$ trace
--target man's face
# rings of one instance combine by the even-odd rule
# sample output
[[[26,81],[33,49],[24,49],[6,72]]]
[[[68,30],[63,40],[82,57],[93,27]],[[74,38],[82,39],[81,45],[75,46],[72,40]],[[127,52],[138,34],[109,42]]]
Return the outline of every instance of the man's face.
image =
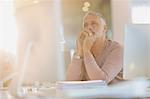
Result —
[[[90,30],[92,33],[93,31],[93,33],[96,37],[96,38],[105,36],[106,34],[105,35],[106,30],[105,26],[106,28],[106,26],[104,22],[98,17],[93,15],[90,15],[86,16],[84,20],[84,24],[82,25],[84,25],[84,29],[86,30]]]

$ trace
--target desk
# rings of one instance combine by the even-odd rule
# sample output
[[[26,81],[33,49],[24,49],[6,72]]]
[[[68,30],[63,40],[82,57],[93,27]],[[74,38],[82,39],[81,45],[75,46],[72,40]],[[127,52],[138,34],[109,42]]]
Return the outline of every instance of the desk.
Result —
[[[60,99],[58,98],[57,98],[55,94],[52,95],[52,94],[47,95],[43,96],[37,95],[33,95],[29,94],[24,96],[25,97],[17,97],[10,95],[10,93],[6,90],[4,91],[0,91],[0,99]]]
[[[82,98],[87,99],[85,98],[90,98],[90,97],[89,97],[85,97],[85,92],[88,92],[86,91],[74,90],[74,92],[78,92],[75,94],[79,94],[78,95],[77,97],[71,97],[67,96],[69,97],[64,96],[64,93],[63,92],[59,92],[59,95],[53,88],[50,92],[49,90],[49,93],[46,93],[44,97],[44,95],[36,95],[38,94],[34,95],[29,94],[25,96],[20,98],[18,97],[13,97],[12,94],[11,96],[7,90],[3,91],[1,89],[0,94],[0,99],[71,99],[69,98],[74,99],[84,99]],[[150,99],[150,97],[127,97],[131,99],[132,98],[133,99],[137,98],[140,99],[138,98],[146,99]],[[119,97],[115,96],[117,97],[109,97],[110,98],[114,98],[112,99],[116,98],[120,98],[121,99],[125,97]],[[78,98],[80,92],[80,94],[83,94],[83,96],[79,97]],[[91,98],[100,98],[97,96],[93,97],[91,97]],[[100,99],[104,99],[104,97],[100,97],[102,98]],[[105,97],[106,98],[108,99],[108,97]]]
[[[74,99],[81,99],[85,98],[83,99],[89,98],[91,97],[82,97],[78,98],[80,97],[76,98],[75,97],[73,98],[69,97],[71,98],[67,97],[66,98],[64,97],[53,95],[44,96],[40,96],[36,95],[38,96],[34,95],[30,95],[20,98],[11,96],[8,91],[0,91],[0,99],[71,99],[69,98]],[[138,99],[142,98],[143,99],[150,99],[150,97],[137,97]],[[131,99],[131,98],[134,99],[136,98],[134,97],[128,97]],[[104,97],[99,98],[102,99],[104,99]],[[120,96],[119,99],[122,99]],[[116,97],[117,99],[119,98],[117,97]],[[99,97],[94,97],[97,98]],[[111,98],[113,97],[109,97],[110,98]],[[114,96],[113,98],[114,99]],[[107,98],[108,99],[108,97]]]
[[[133,82],[122,84],[124,83],[118,85],[105,87],[90,89],[73,89],[65,90],[57,89],[55,85],[55,87],[44,88],[36,89],[37,90],[31,89],[33,90],[29,89],[32,87],[24,87],[26,90],[26,88],[28,89],[26,93],[26,94],[22,95],[24,96],[20,98],[16,97],[13,97],[13,96],[9,94],[8,90],[0,90],[0,99],[77,99],[98,98],[104,99],[105,98],[121,98],[119,99],[126,98],[133,98],[131,99],[135,98],[150,99],[150,89],[147,91],[149,92],[146,96],[145,91],[143,95],[142,91],[146,89],[141,89],[139,88],[144,88],[143,86],[141,87],[141,84],[143,84],[143,82],[140,82],[136,81],[138,82]],[[137,89],[138,87],[139,89]]]

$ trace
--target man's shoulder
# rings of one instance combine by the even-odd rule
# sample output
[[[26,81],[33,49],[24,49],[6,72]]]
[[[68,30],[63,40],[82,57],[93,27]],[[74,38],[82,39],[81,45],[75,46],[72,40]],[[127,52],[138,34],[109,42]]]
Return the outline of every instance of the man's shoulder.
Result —
[[[121,49],[122,51],[123,47],[119,42],[117,42],[112,40],[108,40],[109,46],[111,49]]]

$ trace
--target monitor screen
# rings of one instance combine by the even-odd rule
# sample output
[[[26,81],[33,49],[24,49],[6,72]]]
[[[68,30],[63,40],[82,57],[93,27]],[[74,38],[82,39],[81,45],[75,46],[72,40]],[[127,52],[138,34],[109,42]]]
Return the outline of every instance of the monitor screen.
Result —
[[[127,79],[132,79],[141,77],[145,77],[149,79],[150,77],[150,25],[134,24],[129,24],[125,26],[125,30],[124,47],[124,78]]]
[[[18,45],[17,50],[18,64],[17,69],[19,73],[18,73],[21,79],[22,83],[28,84],[36,82],[55,82],[59,80],[64,80],[65,76],[65,71],[63,45],[62,40],[61,33],[63,33],[63,30],[61,30],[61,24],[59,15],[56,14],[60,14],[55,12],[55,5],[51,5],[43,3],[42,4],[36,5],[31,7],[29,6],[23,8],[23,9],[20,14],[20,9],[16,9],[16,20],[18,27]]]

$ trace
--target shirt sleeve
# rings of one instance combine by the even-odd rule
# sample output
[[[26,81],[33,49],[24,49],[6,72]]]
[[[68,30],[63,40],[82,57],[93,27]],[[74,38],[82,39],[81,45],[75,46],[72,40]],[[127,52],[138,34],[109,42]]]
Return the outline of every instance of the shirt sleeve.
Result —
[[[107,75],[106,78],[107,83],[108,83],[114,79],[122,69],[123,67],[123,50],[122,46],[120,46],[119,44],[115,46],[116,47],[112,49],[110,53],[107,57],[105,61],[103,67],[102,65],[102,69],[106,74]]]
[[[84,59],[77,59],[73,57],[72,61],[71,62],[68,67],[66,76],[66,80],[70,80],[68,81],[72,80],[70,81],[82,80],[82,66],[83,62],[81,61]]]
[[[103,65],[101,66],[98,65],[96,61],[91,52],[87,53],[84,54],[84,62],[87,73],[91,81],[92,80],[104,80],[108,83],[114,79],[120,72],[122,70],[122,66],[123,52],[122,47],[118,44],[114,43],[116,44],[111,47],[109,48],[111,48],[110,51],[108,51],[106,56],[103,57],[106,57],[104,61],[103,60]]]
[[[106,74],[100,67],[97,63],[94,57],[93,58],[93,54],[91,52],[87,52],[85,53],[84,54],[84,62],[87,73],[90,80],[106,80],[106,76],[108,76]]]

